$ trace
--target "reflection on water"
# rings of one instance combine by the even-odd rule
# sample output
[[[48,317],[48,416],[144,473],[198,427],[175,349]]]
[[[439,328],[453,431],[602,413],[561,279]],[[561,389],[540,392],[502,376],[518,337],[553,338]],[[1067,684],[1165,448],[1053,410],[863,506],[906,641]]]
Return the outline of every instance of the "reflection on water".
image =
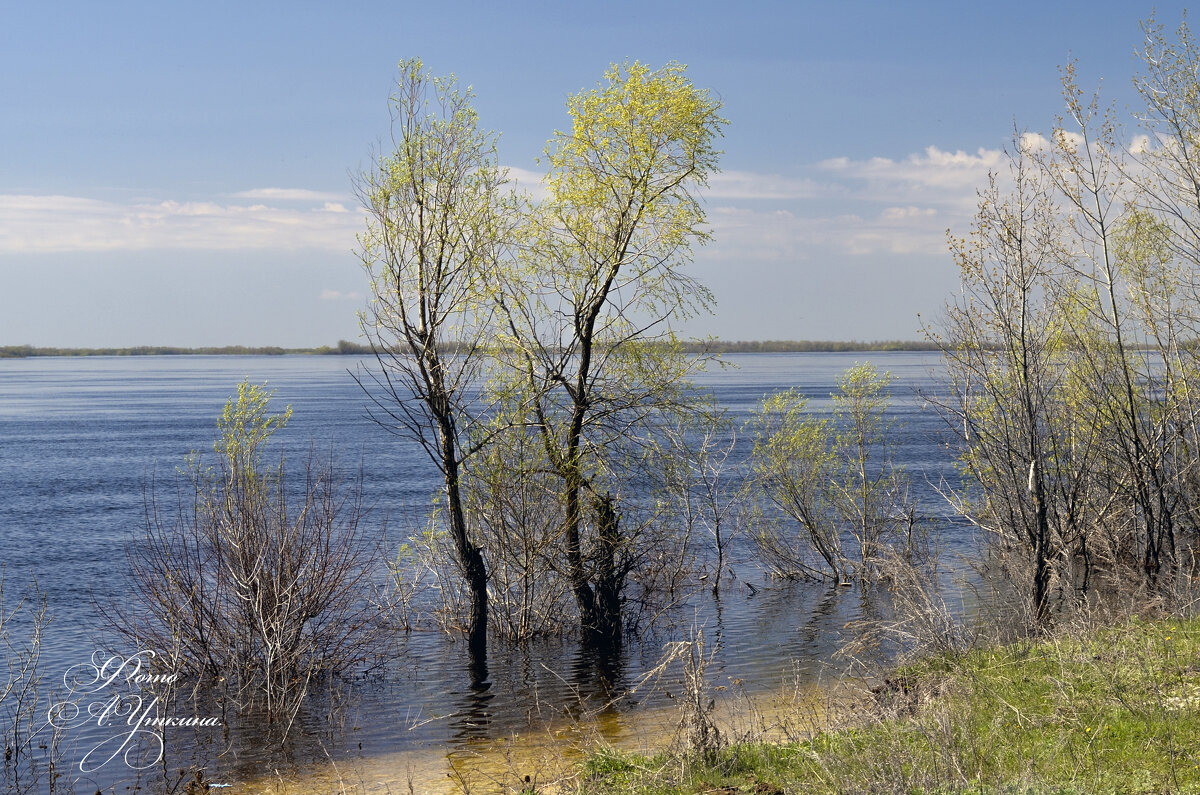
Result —
[[[246,770],[268,764],[273,776],[295,783],[294,793],[313,786],[311,775],[329,775],[329,768],[371,770],[371,777],[382,781],[389,764],[392,787],[409,767],[444,778],[449,764],[461,774],[496,775],[516,769],[547,769],[548,760],[599,741],[642,750],[672,743],[678,726],[682,675],[678,661],[662,675],[646,681],[644,676],[659,664],[666,643],[703,628],[712,662],[707,675],[727,710],[747,706],[737,698],[760,700],[759,713],[783,709],[775,703],[817,682],[835,680],[840,663],[832,658],[850,623],[862,617],[865,600],[857,589],[818,583],[792,583],[785,586],[726,592],[716,598],[707,588],[676,610],[675,625],[663,624],[651,634],[631,642],[620,656],[602,656],[569,641],[553,640],[513,647],[494,643],[487,679],[471,679],[465,648],[433,633],[413,633],[399,643],[396,668],[383,678],[355,685],[349,702],[333,721],[317,707],[303,717],[284,748],[271,745],[270,736],[244,724],[235,728],[236,765],[225,765],[225,757],[208,758],[209,769],[237,781],[248,781]],[[784,723],[778,716],[757,725],[759,730]],[[431,748],[442,749],[431,757],[425,752]]]
[[[488,676],[488,668],[485,661],[469,660],[466,672],[467,688],[462,694],[462,699],[454,713],[451,723],[454,740],[458,743],[490,737],[493,720],[489,705],[495,697]]]
[[[420,748],[353,755],[335,762],[317,762],[301,768],[240,779],[247,792],[291,793],[302,794],[351,791],[387,793],[409,792],[438,793],[521,791],[523,786],[536,785],[537,793],[570,792],[578,779],[578,764],[590,750],[603,746],[650,753],[674,745],[680,738],[680,702],[667,700],[660,704],[629,709],[608,708],[521,732],[512,732],[461,744],[449,749]],[[862,692],[851,686],[836,689],[795,677],[774,691],[749,693],[737,687],[717,686],[715,719],[724,737],[736,741],[742,739],[797,741],[828,725],[829,704],[859,698]]]
[[[382,777],[377,759],[453,777],[447,766],[515,742],[543,748],[548,740],[580,743],[595,736],[626,743],[648,736],[659,742],[674,730],[678,671],[671,671],[654,686],[637,686],[659,662],[665,645],[702,627],[714,656],[709,672],[713,685],[764,697],[825,674],[848,624],[868,616],[875,603],[856,589],[809,583],[769,583],[738,544],[733,545],[732,576],[715,596],[706,586],[664,613],[617,654],[597,655],[568,639],[545,639],[518,645],[493,643],[486,666],[471,667],[464,645],[439,632],[423,631],[397,636],[387,668],[345,690],[324,690],[298,715],[285,743],[278,742],[279,727],[230,717],[225,726],[198,737],[182,729],[167,738],[168,759],[153,775],[175,781],[182,766],[202,764],[211,780],[261,782],[295,779],[316,765],[343,764]],[[365,494],[394,527],[424,510],[437,475],[419,449],[381,431],[366,416],[367,401],[345,370],[358,364],[352,357],[292,357],[288,356],[0,360],[0,552],[10,594],[35,577],[46,591],[55,621],[45,638],[43,666],[53,681],[104,642],[98,607],[121,599],[125,548],[143,527],[143,488],[151,476],[168,479],[190,450],[208,450],[223,402],[243,378],[268,383],[295,412],[282,437],[292,451],[335,441],[350,466],[362,461]],[[826,410],[839,373],[865,357],[897,376],[892,413],[904,424],[898,458],[912,476],[914,496],[923,512],[944,523],[943,545],[952,550],[965,546],[934,486],[955,475],[941,437],[942,425],[914,389],[935,390],[934,358],[926,354],[863,354],[729,355],[737,370],[715,370],[699,379],[740,421],[766,392],[800,385],[816,411]],[[111,770],[93,778],[105,791],[129,771]],[[222,710],[210,702],[187,710]]]

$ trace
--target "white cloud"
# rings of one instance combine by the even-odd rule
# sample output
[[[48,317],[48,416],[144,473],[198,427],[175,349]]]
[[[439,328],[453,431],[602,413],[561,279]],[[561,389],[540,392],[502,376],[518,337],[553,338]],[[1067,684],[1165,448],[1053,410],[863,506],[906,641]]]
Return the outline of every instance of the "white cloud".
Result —
[[[230,194],[231,198],[246,199],[255,199],[285,201],[306,201],[310,202],[347,200],[347,196],[343,194],[338,194],[302,189],[274,188],[260,188]]]
[[[542,181],[544,174],[538,172],[516,167],[507,166],[507,175],[513,188],[528,193],[530,197],[536,200],[544,199],[549,195]]]
[[[322,290],[319,296],[320,300],[331,301],[362,300],[363,296],[361,293],[353,291],[349,292],[344,292],[327,288]]]
[[[709,218],[713,228],[714,242],[700,252],[702,257],[735,261],[746,260],[783,263],[817,259],[831,255],[864,257],[897,254],[920,254],[934,257],[946,255],[946,219],[934,208],[910,206],[906,207],[888,207],[877,213],[849,213],[821,216],[803,216],[780,210],[754,210],[732,207],[718,207],[711,210]]]
[[[911,219],[927,218],[937,215],[937,211],[933,208],[920,208],[912,205],[905,207],[890,207],[885,209],[881,214],[881,218],[886,221],[897,221]]]
[[[906,158],[832,159],[817,164],[811,171],[820,178],[734,170],[714,176],[706,193],[715,241],[702,255],[779,262],[818,258],[829,254],[861,256],[916,252],[938,257],[945,254],[945,229],[967,229],[976,204],[976,189],[986,184],[989,170],[1004,170],[1001,150],[947,151],[931,146]],[[307,248],[348,254],[364,226],[362,212],[343,197],[300,189],[263,188],[236,194],[240,201],[183,201],[173,200],[116,202],[69,196],[0,195],[0,252],[76,252],[161,249],[294,251]],[[509,167],[509,177],[536,199],[546,196],[539,172]],[[328,294],[324,300],[340,300],[341,295]]]
[[[981,148],[973,152],[943,150],[933,146],[899,160],[880,157],[857,160],[844,157],[823,161],[814,167],[826,180],[801,179],[782,181],[777,177],[736,172],[728,184],[728,202],[709,211],[715,241],[701,255],[707,258],[758,260],[783,264],[792,261],[845,257],[881,257],[916,254],[933,258],[946,256],[946,229],[967,229],[977,204],[977,190],[987,184],[989,172],[1003,169],[1005,156],[1002,150]],[[756,206],[753,210],[737,204],[740,198],[816,199],[820,202],[813,211],[793,212]],[[823,206],[823,200],[832,200],[839,212],[831,212]]]
[[[280,207],[262,203],[244,204],[235,203],[162,201],[121,203],[79,197],[0,194],[0,253],[75,252],[161,249],[225,250],[248,249],[352,251],[356,234],[363,228],[362,216],[333,201],[316,208]]]
[[[777,174],[765,174],[743,171],[729,170],[711,176],[705,195],[711,198],[731,200],[748,199],[806,199],[815,198],[825,194],[841,192],[840,186],[834,185],[822,184],[810,179],[784,177]]]
[[[774,199],[778,200],[807,199],[844,192],[839,185],[818,182],[807,178],[784,177],[778,174],[731,170],[725,170],[713,175],[703,193],[708,199],[739,200]],[[546,198],[547,192],[542,182],[544,174],[534,171],[511,166],[507,168],[509,178],[517,189],[526,191],[535,199]]]
[[[986,184],[989,173],[1003,167],[1005,155],[1002,150],[981,148],[972,154],[959,150],[952,152],[929,146],[921,153],[915,153],[901,160],[879,157],[862,160],[836,158],[820,162],[817,167],[834,177],[859,185],[855,195],[868,200],[897,204],[906,203],[944,205],[961,205],[964,201],[973,206],[975,202],[975,190]]]
[[[1030,154],[1034,154],[1046,151],[1050,148],[1051,142],[1044,135],[1034,132],[1026,132],[1021,134],[1018,140],[1018,150],[1023,153]]]
[[[1019,152],[1027,154],[1048,154],[1052,146],[1051,140],[1037,132],[1025,132],[1019,137],[1017,148]],[[1128,154],[1139,156],[1152,153],[1155,149],[1155,140],[1146,134],[1136,134],[1131,137],[1125,150]],[[1084,137],[1079,133],[1058,129],[1052,133],[1057,143],[1066,143],[1070,148],[1077,150],[1084,144]],[[1160,139],[1156,143],[1169,147],[1173,139]],[[1094,140],[1092,144],[1095,149],[1103,148]]]
[[[808,259],[816,231],[813,219],[802,218],[787,210],[755,210],[726,206],[712,207],[708,217],[713,230],[713,243],[700,250],[700,257],[734,260],[750,260],[772,262],[786,262]]]

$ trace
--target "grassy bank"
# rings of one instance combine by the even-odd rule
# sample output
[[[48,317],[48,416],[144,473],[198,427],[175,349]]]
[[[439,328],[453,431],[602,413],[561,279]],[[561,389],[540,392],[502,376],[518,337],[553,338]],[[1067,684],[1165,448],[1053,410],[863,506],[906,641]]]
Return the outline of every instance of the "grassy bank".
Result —
[[[586,793],[833,793],[856,792],[1002,793],[1183,793],[1200,791],[1200,620],[1147,621],[1134,618],[1120,625],[929,660],[900,669],[872,693],[833,708],[833,727],[806,740],[787,743],[751,743],[723,747],[707,758],[665,754],[651,757],[603,751],[588,758],[578,788]]]

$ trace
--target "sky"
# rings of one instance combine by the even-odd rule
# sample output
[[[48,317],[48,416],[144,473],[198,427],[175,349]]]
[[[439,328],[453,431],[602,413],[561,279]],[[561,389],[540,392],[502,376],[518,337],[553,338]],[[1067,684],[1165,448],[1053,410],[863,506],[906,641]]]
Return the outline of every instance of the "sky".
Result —
[[[945,233],[967,234],[979,189],[1017,131],[1049,132],[1060,109],[1059,68],[1075,58],[1081,83],[1131,117],[1141,22],[1153,13],[1171,31],[1182,20],[1182,7],[1121,2],[680,2],[303,2],[0,2],[0,346],[246,345],[315,346],[360,338],[357,316],[369,286],[353,250],[364,221],[351,185],[388,129],[387,97],[400,60],[413,57],[473,88],[482,125],[499,133],[500,161],[528,183],[537,179],[546,139],[567,124],[567,96],[596,85],[611,62],[684,63],[694,84],[720,97],[727,120],[720,169],[703,196],[713,237],[689,267],[717,296],[714,314],[690,320],[685,333],[729,339],[919,339],[958,285]]]

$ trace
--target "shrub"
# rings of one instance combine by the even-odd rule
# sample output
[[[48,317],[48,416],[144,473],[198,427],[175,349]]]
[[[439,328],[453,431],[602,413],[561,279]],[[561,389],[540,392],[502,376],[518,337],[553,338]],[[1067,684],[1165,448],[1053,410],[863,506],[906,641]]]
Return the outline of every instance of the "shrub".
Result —
[[[164,511],[154,486],[148,491],[145,536],[131,548],[131,608],[111,617],[117,629],[140,645],[168,658],[175,671],[196,676],[198,681],[220,682],[240,708],[263,707],[270,718],[293,718],[315,677],[352,670],[372,657],[383,628],[367,592],[373,570],[373,538],[365,526],[360,485],[343,486],[334,473],[332,461],[319,462],[311,451],[302,485],[289,488],[282,457],[269,459],[265,450],[274,433],[286,425],[292,410],[272,415],[267,410],[272,393],[244,381],[224,408],[214,446],[216,465],[208,466],[194,453],[180,474],[177,502],[172,511]]]

